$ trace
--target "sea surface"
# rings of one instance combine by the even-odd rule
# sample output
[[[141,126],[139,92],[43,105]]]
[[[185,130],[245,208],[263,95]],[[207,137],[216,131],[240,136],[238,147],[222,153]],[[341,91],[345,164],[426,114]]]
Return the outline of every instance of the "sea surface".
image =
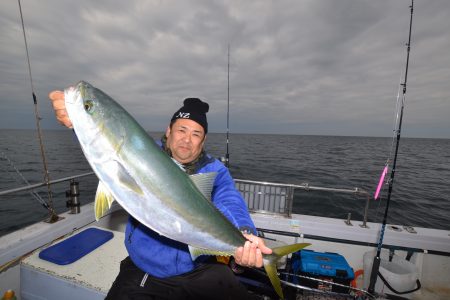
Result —
[[[367,191],[373,196],[383,168],[390,155],[393,138],[363,137],[239,134],[230,134],[229,150],[230,160],[230,171],[234,178],[297,184],[307,183],[312,186],[352,189],[356,187]],[[450,139],[401,138],[388,218],[388,223],[450,230],[449,214],[450,208]],[[43,182],[44,170],[37,133],[33,130],[0,130],[0,191],[23,186],[26,181],[31,184]],[[68,130],[43,131],[44,146],[49,173],[52,180],[84,173],[91,171],[73,132]],[[357,197],[351,194],[340,194],[298,190],[295,194],[293,210],[297,213],[346,219],[349,212],[354,220],[361,220],[367,197]],[[47,211],[30,192],[19,192],[14,194],[0,196],[0,236],[49,217]],[[206,143],[206,150],[216,157],[226,156],[226,134],[210,133]],[[81,204],[93,201],[97,184],[97,178],[93,175],[79,179]],[[67,211],[65,191],[69,189],[69,182],[52,185],[53,204],[57,212]],[[382,222],[386,202],[387,186],[381,192],[381,200],[370,200],[369,221]],[[48,200],[46,187],[34,190],[47,202]],[[155,138],[161,137],[161,133],[150,133]]]

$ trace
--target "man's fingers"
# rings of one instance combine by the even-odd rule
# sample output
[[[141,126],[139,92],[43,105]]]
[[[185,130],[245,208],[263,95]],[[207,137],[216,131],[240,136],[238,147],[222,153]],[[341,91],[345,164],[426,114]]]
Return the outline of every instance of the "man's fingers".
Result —
[[[263,239],[257,236],[249,234],[244,234],[244,235],[247,239],[253,243],[255,243],[257,248],[261,250],[262,254],[271,254],[272,252],[272,250],[266,246]]]
[[[246,241],[244,245],[243,253],[241,259],[241,264],[244,266],[248,266],[250,261],[249,259],[250,253],[250,242],[248,241]]]
[[[236,263],[240,264],[242,256],[243,251],[243,247],[238,247],[235,252],[235,255],[234,255]]]
[[[256,250],[256,264],[255,266],[259,268],[263,266],[263,259],[261,251],[258,247]]]
[[[56,90],[49,93],[49,98],[52,102],[53,106],[56,102],[58,106],[59,105],[62,103],[64,106],[64,92]],[[64,107],[62,107],[55,107],[55,109],[60,109]]]
[[[244,247],[240,247],[236,249],[235,254],[235,262],[241,266],[252,267],[263,267],[263,254],[271,254],[272,250],[264,245],[264,241],[262,238],[249,234],[243,234],[248,240],[245,242]]]
[[[72,123],[70,120],[66,110],[64,98],[64,92],[60,91],[53,91],[49,93],[49,99],[51,100],[53,108],[54,109],[57,120],[63,125],[69,128],[72,128]]]
[[[249,249],[248,262],[249,265],[255,265],[256,263],[256,256],[257,244],[252,242],[250,245]]]
[[[264,242],[263,242],[259,244],[259,248],[263,254],[270,254],[272,253],[272,249],[271,249],[266,246],[265,246]]]
[[[61,96],[63,100],[64,98],[64,92],[59,90],[54,90],[49,93],[49,98],[52,100],[57,98],[61,98]]]

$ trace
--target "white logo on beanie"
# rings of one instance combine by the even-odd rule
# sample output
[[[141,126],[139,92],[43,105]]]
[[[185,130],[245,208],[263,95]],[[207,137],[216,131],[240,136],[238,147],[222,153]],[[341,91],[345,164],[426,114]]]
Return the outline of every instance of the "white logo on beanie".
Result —
[[[177,116],[176,117],[176,118],[180,118],[189,119],[190,117],[190,113],[179,112]]]

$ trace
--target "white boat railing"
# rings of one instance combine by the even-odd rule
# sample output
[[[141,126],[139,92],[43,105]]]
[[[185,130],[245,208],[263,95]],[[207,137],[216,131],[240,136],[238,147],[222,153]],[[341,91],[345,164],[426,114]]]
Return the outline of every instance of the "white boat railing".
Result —
[[[35,184],[26,185],[21,187],[10,189],[0,191],[0,196],[14,193],[24,191],[32,190],[41,187],[66,181],[68,181],[79,178],[87,176],[92,175],[95,173],[93,172],[90,172],[77,175],[62,178],[49,181],[48,183],[46,182],[39,183]]]
[[[242,194],[249,210],[249,211],[254,212],[272,214],[277,214],[290,217],[292,213],[295,189],[299,189],[307,191],[318,191],[344,193],[354,194],[366,197],[367,198],[366,202],[362,227],[366,227],[368,210],[370,197],[368,193],[364,190],[359,188],[347,189],[312,186],[307,183],[304,183],[299,185],[257,181],[236,179],[235,182],[236,187]],[[350,215],[349,215],[346,223],[350,224]]]

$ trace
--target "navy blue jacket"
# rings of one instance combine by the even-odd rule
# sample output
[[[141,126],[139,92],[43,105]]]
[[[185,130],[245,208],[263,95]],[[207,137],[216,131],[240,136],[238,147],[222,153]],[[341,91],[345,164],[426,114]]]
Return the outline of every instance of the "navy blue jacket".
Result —
[[[125,236],[125,244],[130,257],[134,264],[146,273],[159,278],[169,277],[179,275],[193,270],[198,262],[201,262],[204,258],[200,257],[194,262],[191,258],[187,245],[167,238],[162,236],[141,224],[130,216],[126,229]],[[214,204],[227,218],[234,225],[241,230],[246,229],[256,234],[256,230],[248,212],[247,207],[240,193],[236,188],[233,180],[228,170],[221,162],[206,153],[197,170],[197,173],[217,172],[217,176],[214,183],[211,200]]]

